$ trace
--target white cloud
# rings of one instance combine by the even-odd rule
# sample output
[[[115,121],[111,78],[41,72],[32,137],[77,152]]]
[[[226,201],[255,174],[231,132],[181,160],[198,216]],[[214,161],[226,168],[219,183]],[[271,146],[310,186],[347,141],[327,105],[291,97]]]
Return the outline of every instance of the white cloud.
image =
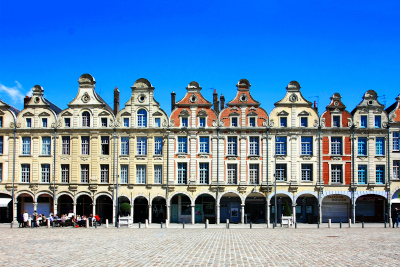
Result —
[[[24,92],[23,94],[23,89],[21,85],[18,81],[15,81],[16,85],[13,87],[8,87],[2,84],[0,84],[0,93],[4,92],[5,93],[10,97],[13,103],[14,104],[23,103],[23,99],[25,96]]]

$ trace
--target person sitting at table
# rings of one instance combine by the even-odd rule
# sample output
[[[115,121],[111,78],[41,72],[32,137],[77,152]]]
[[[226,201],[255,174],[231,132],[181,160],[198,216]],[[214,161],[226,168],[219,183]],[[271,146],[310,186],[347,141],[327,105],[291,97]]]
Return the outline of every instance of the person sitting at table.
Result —
[[[42,216],[42,225],[44,225],[45,226],[47,222],[47,219],[43,213]]]
[[[86,225],[86,217],[84,216],[82,216],[80,221],[78,223],[80,227],[85,227]]]
[[[37,216],[36,227],[40,227],[41,225],[42,219],[41,214],[38,214]]]
[[[73,215],[71,219],[73,225],[74,227],[77,222],[78,222],[74,215]]]

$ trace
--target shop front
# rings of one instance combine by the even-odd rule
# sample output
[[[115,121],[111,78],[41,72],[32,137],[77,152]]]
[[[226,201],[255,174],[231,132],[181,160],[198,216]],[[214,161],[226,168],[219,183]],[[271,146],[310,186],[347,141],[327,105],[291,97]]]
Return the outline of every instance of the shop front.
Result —
[[[215,224],[215,199],[211,195],[205,194],[201,194],[203,195],[198,196],[195,201],[195,223],[203,223],[208,219],[210,224]]]
[[[171,202],[171,223],[191,223],[191,200],[187,195],[183,194],[179,194],[172,197]]]
[[[241,221],[241,198],[237,195],[233,193],[227,193],[222,196],[220,202],[220,223],[225,223],[227,219],[232,223],[240,223]]]
[[[383,196],[376,195],[370,194],[372,195],[364,195],[357,198],[356,203],[355,210],[356,222],[384,222],[386,205],[386,200]]]
[[[247,223],[265,223],[266,218],[265,214],[266,210],[266,198],[260,193],[253,193],[248,195],[245,201],[245,215],[247,218]]]
[[[348,196],[335,194],[336,195],[329,195],[325,197],[322,202],[322,222],[327,223],[330,218],[332,223],[347,222],[350,218],[351,206],[350,198]]]

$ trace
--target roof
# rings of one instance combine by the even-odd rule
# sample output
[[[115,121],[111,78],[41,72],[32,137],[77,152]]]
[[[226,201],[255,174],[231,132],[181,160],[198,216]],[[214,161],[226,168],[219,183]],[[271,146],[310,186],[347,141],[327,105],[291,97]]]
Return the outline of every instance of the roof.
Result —
[[[94,92],[99,99],[99,100],[105,104],[107,110],[111,112],[113,115],[114,113],[114,112],[112,108],[104,101],[98,93],[94,91]]]
[[[13,113],[17,116],[21,111],[18,109],[12,106],[11,105],[9,109],[13,112],[15,112]]]
[[[396,107],[398,103],[397,101],[395,102],[390,106],[386,109],[386,111],[388,114],[393,111]]]
[[[48,99],[44,98],[46,102],[50,105],[50,109],[54,111],[57,115],[63,110],[50,101]]]

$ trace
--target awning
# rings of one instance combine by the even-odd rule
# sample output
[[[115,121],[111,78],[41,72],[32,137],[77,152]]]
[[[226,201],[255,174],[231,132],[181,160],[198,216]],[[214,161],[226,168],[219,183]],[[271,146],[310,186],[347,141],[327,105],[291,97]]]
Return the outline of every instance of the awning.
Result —
[[[392,199],[391,202],[391,203],[400,204],[400,199],[398,198],[394,198],[396,199]]]
[[[10,198],[0,198],[0,207],[7,207],[9,203],[12,199]]]

